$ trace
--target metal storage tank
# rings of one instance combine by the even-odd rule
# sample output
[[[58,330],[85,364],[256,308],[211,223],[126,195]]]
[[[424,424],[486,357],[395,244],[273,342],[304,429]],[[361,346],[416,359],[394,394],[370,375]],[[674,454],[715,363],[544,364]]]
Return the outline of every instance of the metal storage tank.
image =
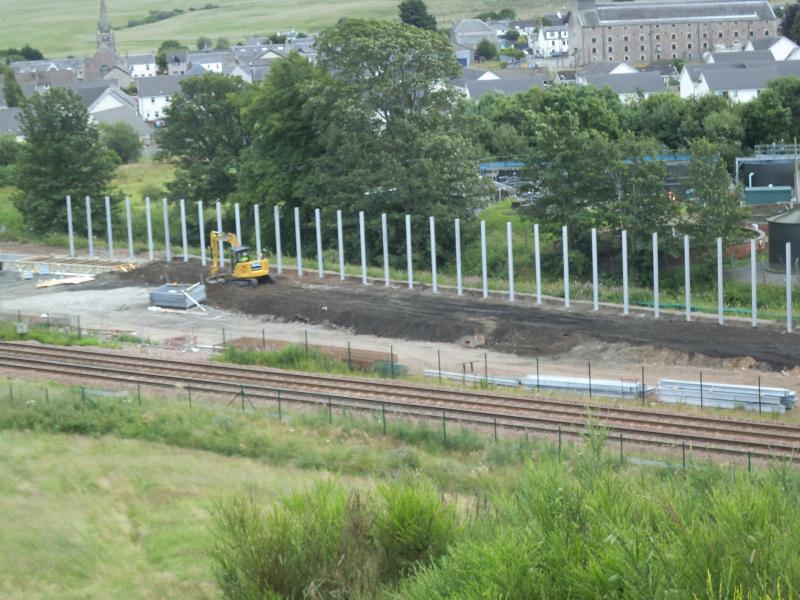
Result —
[[[767,219],[769,226],[769,262],[771,267],[785,270],[785,249],[787,241],[792,243],[792,261],[796,266],[800,257],[800,207]]]

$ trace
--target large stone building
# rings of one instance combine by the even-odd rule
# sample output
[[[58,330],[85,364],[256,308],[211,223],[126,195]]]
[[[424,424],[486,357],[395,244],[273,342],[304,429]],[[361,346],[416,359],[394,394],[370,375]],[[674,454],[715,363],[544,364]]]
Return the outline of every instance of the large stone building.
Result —
[[[698,60],[706,52],[725,49],[743,49],[749,40],[776,35],[778,20],[768,0],[671,0],[663,1],[641,0],[601,3],[594,0],[575,0],[569,38],[574,48],[576,65],[582,65],[597,61],[624,61],[636,64],[644,64],[675,59]]]

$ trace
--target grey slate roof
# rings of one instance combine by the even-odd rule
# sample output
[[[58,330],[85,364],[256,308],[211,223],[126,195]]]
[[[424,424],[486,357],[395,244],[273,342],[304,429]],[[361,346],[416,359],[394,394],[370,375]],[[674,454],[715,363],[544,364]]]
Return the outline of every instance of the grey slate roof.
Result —
[[[713,0],[691,1],[687,0],[669,1],[635,0],[629,2],[599,3],[594,6],[589,2],[579,10],[581,20],[585,26],[604,26],[628,24],[683,22],[727,21],[773,20],[776,18],[768,0]]]
[[[663,80],[661,76],[658,72],[640,72],[638,73],[614,74],[604,74],[586,75],[585,77],[587,84],[601,88],[606,86],[610,87],[618,94],[633,94],[640,91],[644,93],[653,93],[665,90]]]
[[[509,96],[517,93],[524,92],[535,87],[544,87],[544,80],[539,77],[531,77],[524,79],[505,79],[485,81],[470,81],[466,82],[466,88],[471,99],[477,99],[487,93],[494,92]]]
[[[199,64],[194,64],[187,72],[186,70],[185,76],[200,76],[204,75],[209,72],[201,65]]]
[[[108,110],[96,113],[92,116],[95,121],[100,124],[114,124],[122,122],[128,124],[138,133],[140,137],[148,137],[153,133],[153,128],[151,127],[142,120],[134,108],[130,107],[122,107],[114,109]]]
[[[752,46],[754,51],[763,50],[768,50],[776,43],[781,39],[781,36],[770,36],[768,37],[756,37],[749,40],[749,44]]]
[[[22,112],[22,109],[16,107],[12,108],[4,108],[0,109],[0,134],[10,134],[19,135],[21,130],[21,125],[19,121],[19,116]]]
[[[494,33],[493,29],[480,19],[464,19],[455,26],[454,32],[459,33]]]
[[[485,73],[488,72],[484,69],[466,67],[462,69],[462,79],[468,81],[472,81],[476,80]]]
[[[141,65],[152,64],[156,62],[155,56],[151,53],[147,53],[143,54],[131,54],[126,56],[126,60],[129,65]]]
[[[703,75],[709,88],[714,91],[765,89],[769,80],[778,76],[776,70],[772,68],[765,68],[763,69],[726,69],[704,72]]]
[[[663,77],[673,77],[677,78],[679,74],[675,67],[672,63],[657,62],[646,66],[641,69],[642,72],[657,72]]]
[[[59,58],[57,59],[31,61],[15,61],[10,63],[11,68],[16,72],[28,72],[54,70],[64,70],[83,71],[84,62],[82,59],[72,58]]]
[[[715,63],[739,63],[739,64],[763,62],[775,62],[775,58],[769,50],[756,50],[746,52],[742,51],[720,52],[716,52],[710,53]]]
[[[232,58],[233,53],[229,50],[225,50],[223,51],[201,52],[193,52],[188,55],[188,62],[193,64],[228,63]]]
[[[170,75],[166,76],[146,77],[137,79],[138,92],[139,96],[153,97],[158,96],[171,96],[181,91],[180,82],[184,76],[180,75]]]
[[[584,75],[592,75],[609,74],[620,65],[625,63],[622,61],[611,62],[613,61],[593,61],[584,66],[581,72]]]

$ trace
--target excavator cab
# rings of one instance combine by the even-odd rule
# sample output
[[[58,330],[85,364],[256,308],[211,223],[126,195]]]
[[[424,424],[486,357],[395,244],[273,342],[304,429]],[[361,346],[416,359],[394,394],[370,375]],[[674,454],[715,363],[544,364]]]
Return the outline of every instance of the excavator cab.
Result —
[[[239,245],[238,240],[233,233],[223,233],[211,231],[211,244],[212,264],[210,276],[207,281],[211,283],[223,283],[229,279],[238,283],[255,286],[262,282],[272,281],[269,275],[269,265],[267,259],[263,256],[252,259],[249,246]],[[231,248],[231,270],[229,276],[220,273],[220,249],[226,242]]]

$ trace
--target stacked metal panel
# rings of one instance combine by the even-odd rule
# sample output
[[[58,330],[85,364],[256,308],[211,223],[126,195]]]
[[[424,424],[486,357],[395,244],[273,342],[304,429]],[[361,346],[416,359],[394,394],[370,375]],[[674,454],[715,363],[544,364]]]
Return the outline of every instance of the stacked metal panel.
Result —
[[[686,381],[663,379],[659,381],[658,394],[660,401],[667,403],[685,404],[699,406],[728,409],[742,408],[748,410],[781,414],[795,406],[796,402],[796,395],[794,391],[788,389],[713,383],[701,383],[697,381]]]
[[[178,284],[166,284],[150,291],[150,305],[165,308],[189,309],[206,300],[206,288],[202,283],[197,283],[192,285]]]
[[[506,378],[491,376],[486,377],[478,375],[455,372],[441,371],[434,369],[426,369],[425,374],[428,377],[440,377],[443,379],[473,383],[480,383],[487,382],[492,385],[511,387],[517,387],[521,384],[519,380],[512,378]]]
[[[643,390],[645,395],[653,394],[655,388],[651,386],[643,386],[640,382],[631,380],[615,380],[544,375],[534,375],[523,377],[520,381],[523,386],[533,389],[553,391],[563,391],[577,393],[591,393],[598,396],[629,398],[641,397]]]

